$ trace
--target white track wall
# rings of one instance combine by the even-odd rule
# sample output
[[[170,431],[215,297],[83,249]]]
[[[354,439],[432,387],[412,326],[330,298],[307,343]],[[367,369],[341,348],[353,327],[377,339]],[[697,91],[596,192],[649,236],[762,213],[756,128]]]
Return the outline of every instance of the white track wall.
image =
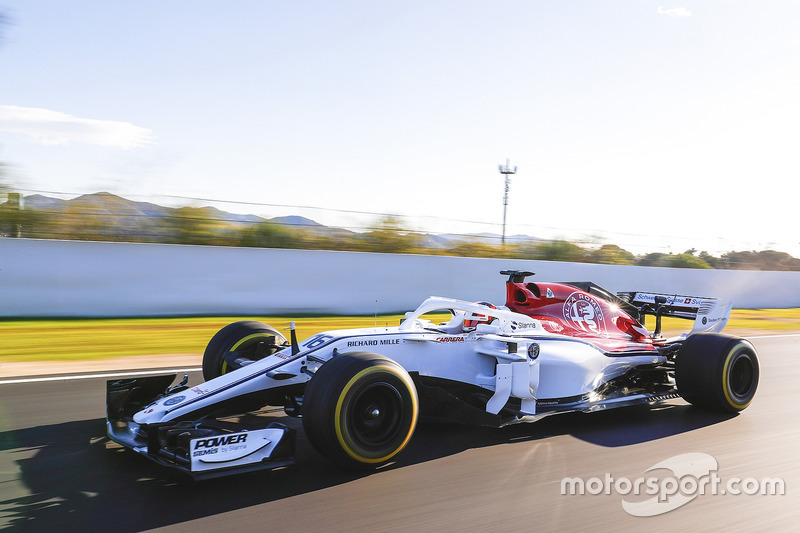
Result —
[[[800,272],[768,272],[676,269],[536,261],[322,251],[39,240],[0,238],[0,317],[143,316],[176,315],[366,314],[409,311],[430,295],[503,303],[505,299],[504,277],[499,276],[500,269],[530,270],[542,281],[593,281],[611,291],[641,290],[732,299],[736,308],[777,308],[800,307]]]

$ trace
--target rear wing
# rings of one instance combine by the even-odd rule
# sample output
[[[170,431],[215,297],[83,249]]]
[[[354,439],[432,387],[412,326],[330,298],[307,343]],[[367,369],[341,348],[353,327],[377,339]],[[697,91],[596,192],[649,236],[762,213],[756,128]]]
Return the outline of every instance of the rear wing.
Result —
[[[653,336],[658,337],[661,332],[661,317],[666,316],[694,320],[694,324],[691,333],[708,332],[720,332],[727,324],[732,308],[732,302],[724,302],[716,298],[687,296],[683,295],[646,292],[619,292],[617,296],[638,310],[639,315],[638,319],[643,322],[646,315],[656,316],[656,327]]]

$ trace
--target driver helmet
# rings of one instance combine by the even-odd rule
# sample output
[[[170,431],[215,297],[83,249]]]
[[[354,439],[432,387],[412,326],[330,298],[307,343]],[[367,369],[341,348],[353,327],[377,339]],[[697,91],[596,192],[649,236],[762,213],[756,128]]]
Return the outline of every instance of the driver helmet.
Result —
[[[472,313],[464,320],[464,324],[463,326],[465,331],[471,331],[477,328],[477,324],[488,324],[492,322],[495,318],[489,316],[476,313]],[[489,302],[482,301],[480,302],[475,302],[479,305],[483,305],[489,308],[493,309],[497,309],[497,307]]]

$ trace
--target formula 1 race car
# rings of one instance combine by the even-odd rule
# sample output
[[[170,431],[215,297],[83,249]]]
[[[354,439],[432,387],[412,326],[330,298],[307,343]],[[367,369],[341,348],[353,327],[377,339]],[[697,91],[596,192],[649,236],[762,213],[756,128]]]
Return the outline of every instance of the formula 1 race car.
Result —
[[[114,380],[107,382],[107,432],[114,441],[157,462],[203,478],[291,464],[296,429],[263,414],[271,406],[279,406],[288,416],[300,418],[309,442],[324,456],[344,466],[375,468],[390,462],[409,442],[419,420],[451,421],[500,427],[512,423],[534,421],[557,413],[594,411],[637,404],[651,404],[680,397],[698,407],[734,412],[747,408],[754,396],[760,374],[755,348],[745,340],[721,334],[732,308],[714,298],[635,292],[612,294],[591,282],[549,283],[527,282],[530,272],[502,271],[508,277],[505,306],[435,297],[426,300],[397,326],[320,332],[298,343],[293,327],[288,340],[277,330],[261,322],[241,321],[222,328],[209,342],[203,358],[204,384],[187,387],[187,377],[171,388],[176,375]],[[690,334],[668,339],[661,335],[662,316],[694,320]],[[652,334],[643,325],[648,314],[656,319]]]

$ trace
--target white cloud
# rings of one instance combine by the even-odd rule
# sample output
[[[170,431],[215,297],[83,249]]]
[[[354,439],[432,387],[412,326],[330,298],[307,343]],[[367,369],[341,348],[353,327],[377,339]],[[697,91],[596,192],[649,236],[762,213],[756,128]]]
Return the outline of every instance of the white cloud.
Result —
[[[688,9],[683,7],[667,8],[661,6],[658,8],[658,12],[660,15],[664,15],[672,17],[691,17],[692,13]]]
[[[0,131],[25,135],[35,142],[45,145],[68,145],[75,142],[130,149],[147,145],[156,141],[152,131],[124,122],[80,118],[61,112],[44,109],[0,105]]]

